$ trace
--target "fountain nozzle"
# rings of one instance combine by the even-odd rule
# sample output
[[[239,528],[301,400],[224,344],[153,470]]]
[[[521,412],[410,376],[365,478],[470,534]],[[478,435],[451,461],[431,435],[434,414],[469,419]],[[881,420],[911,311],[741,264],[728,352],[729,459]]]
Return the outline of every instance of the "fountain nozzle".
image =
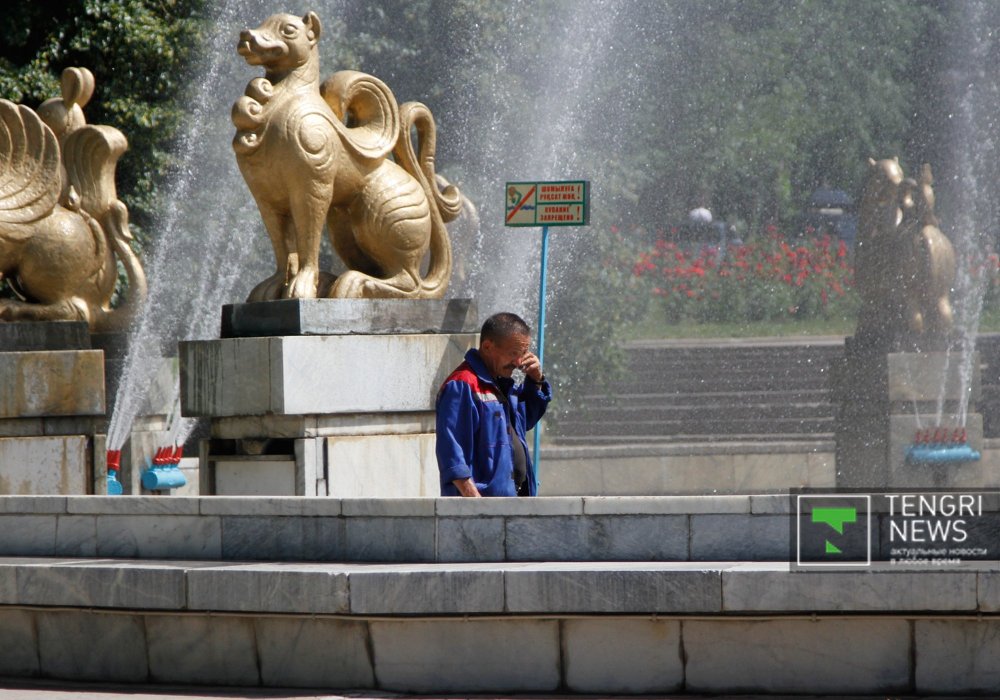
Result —
[[[106,479],[106,489],[107,495],[123,495],[123,488],[117,476],[120,471],[121,450],[108,450],[106,454],[106,466],[107,470]]]
[[[183,446],[166,446],[158,449],[151,461],[150,467],[143,472],[141,481],[144,488],[151,491],[165,491],[185,486],[187,481],[179,467],[179,463],[183,453]]]
[[[913,443],[906,449],[906,463],[914,465],[932,465],[955,464],[981,460],[981,453],[974,449],[968,444],[966,427],[957,427],[952,430],[941,425],[933,429],[916,430]]]

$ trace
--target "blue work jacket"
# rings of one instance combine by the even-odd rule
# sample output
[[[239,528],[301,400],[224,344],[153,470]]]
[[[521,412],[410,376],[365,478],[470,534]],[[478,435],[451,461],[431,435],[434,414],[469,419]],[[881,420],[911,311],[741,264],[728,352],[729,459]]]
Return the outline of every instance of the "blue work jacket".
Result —
[[[535,471],[525,435],[542,417],[551,398],[551,389],[547,381],[538,384],[528,379],[518,388],[508,380],[500,380],[509,399],[510,411],[504,410],[503,395],[475,348],[465,354],[465,361],[449,375],[439,391],[436,406],[436,453],[440,474],[442,496],[459,496],[454,480],[472,478],[482,496],[517,496],[513,477],[513,459],[509,428],[509,414],[515,418],[514,430],[524,449],[526,458],[528,495],[536,496]]]

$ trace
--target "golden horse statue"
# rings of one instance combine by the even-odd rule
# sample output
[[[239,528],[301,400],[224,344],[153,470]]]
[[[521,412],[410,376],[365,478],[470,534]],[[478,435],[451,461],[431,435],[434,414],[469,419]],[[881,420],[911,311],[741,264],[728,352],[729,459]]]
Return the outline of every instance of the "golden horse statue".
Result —
[[[263,66],[265,77],[252,79],[231,113],[237,132],[233,142],[238,165],[255,199],[271,241],[277,265],[275,273],[255,286],[247,301],[324,296],[343,298],[441,298],[447,288],[452,268],[451,248],[445,223],[457,218],[463,203],[458,189],[446,183],[439,189],[434,168],[436,128],[429,108],[414,101],[398,106],[389,88],[374,76],[352,71],[337,72],[321,84],[317,45],[321,32],[320,18],[312,11],[303,16],[273,14],[258,29],[242,31],[237,49],[249,64]],[[349,269],[337,279],[318,269],[324,220],[334,248]],[[427,276],[421,276],[421,265],[429,252]],[[410,131],[416,131],[420,150],[414,150]]]
[[[953,324],[953,312],[949,296],[956,272],[955,254],[951,243],[941,230],[934,209],[933,176],[929,164],[923,166],[919,182],[905,177],[897,158],[877,161],[869,159],[869,176],[863,190],[859,212],[858,246],[856,254],[855,281],[862,302],[856,336],[870,344],[895,350],[906,337],[911,345],[929,349],[945,344]]]
[[[127,208],[117,197],[114,179],[117,161],[127,149],[127,139],[115,127],[87,124],[82,110],[94,91],[94,77],[86,68],[67,68],[62,74],[62,97],[48,100],[36,111],[0,99],[0,278],[4,279],[19,299],[0,299],[0,320],[84,320],[94,331],[121,330],[146,298],[146,280],[142,265],[130,246]],[[130,284],[127,302],[114,311],[110,305],[117,279],[117,260],[122,262]]]

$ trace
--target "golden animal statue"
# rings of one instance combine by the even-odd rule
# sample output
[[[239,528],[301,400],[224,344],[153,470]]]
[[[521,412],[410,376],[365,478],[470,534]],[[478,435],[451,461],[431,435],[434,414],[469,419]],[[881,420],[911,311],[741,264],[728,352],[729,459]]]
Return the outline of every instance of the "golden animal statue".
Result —
[[[321,84],[317,45],[322,25],[314,11],[302,16],[274,14],[258,28],[241,32],[237,50],[249,64],[263,66],[265,77],[252,79],[231,112],[237,131],[233,143],[238,165],[258,206],[274,250],[277,270],[251,290],[248,301],[325,296],[340,298],[441,298],[447,288],[452,268],[451,248],[445,224],[458,216],[463,202],[458,189],[446,183],[440,189],[434,167],[436,128],[429,108],[414,101],[398,106],[389,88],[374,76],[352,71],[337,72]],[[333,247],[349,269],[337,278],[319,269],[319,254],[325,220]],[[421,276],[421,265],[429,252],[427,274]],[[410,131],[416,131],[420,150],[415,150]]]
[[[855,280],[862,304],[855,338],[880,349],[903,350],[902,344],[931,350],[945,344],[954,319],[949,295],[955,275],[955,256],[951,243],[939,228],[934,209],[933,177],[929,165],[924,164],[919,182],[905,177],[897,158],[878,161],[869,159],[870,174],[863,190],[860,207],[855,272]]]
[[[954,317],[949,295],[956,275],[956,262],[953,246],[938,226],[939,222],[934,211],[935,199],[932,187],[933,177],[930,164],[923,164],[919,181],[907,180],[902,206],[903,213],[900,225],[907,246],[902,260],[905,310],[908,327],[912,332],[942,338],[952,329]]]
[[[114,179],[117,161],[127,149],[127,140],[121,132],[111,126],[87,125],[82,110],[94,92],[94,77],[86,68],[67,68],[62,75],[62,97],[48,100],[36,111],[0,98],[0,276],[19,299],[0,299],[0,321],[84,320],[94,332],[122,329],[146,297],[146,279],[141,263],[131,248],[127,208],[117,197]],[[129,290],[127,301],[115,310],[110,307],[117,279],[117,257],[128,276]]]

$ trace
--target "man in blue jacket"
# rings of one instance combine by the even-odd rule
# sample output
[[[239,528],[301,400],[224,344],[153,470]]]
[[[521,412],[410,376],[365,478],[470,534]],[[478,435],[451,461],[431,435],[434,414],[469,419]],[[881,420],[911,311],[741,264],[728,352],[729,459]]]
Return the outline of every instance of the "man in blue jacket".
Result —
[[[526,443],[526,434],[542,417],[551,398],[551,389],[543,374],[538,358],[529,351],[530,327],[514,313],[498,313],[487,319],[481,328],[479,349],[468,350],[464,362],[449,375],[439,391],[437,402],[437,433],[436,452],[443,496],[536,496],[535,472]],[[515,384],[511,374],[518,368],[526,375],[523,384]]]

